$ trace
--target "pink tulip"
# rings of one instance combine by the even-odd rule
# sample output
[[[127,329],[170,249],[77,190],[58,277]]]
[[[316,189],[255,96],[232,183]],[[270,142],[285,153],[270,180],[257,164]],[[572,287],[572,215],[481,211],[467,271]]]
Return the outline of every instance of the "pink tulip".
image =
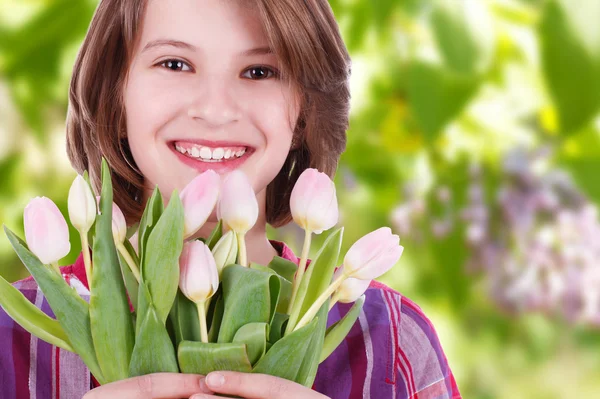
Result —
[[[292,216],[296,224],[306,230],[318,234],[333,227],[338,221],[339,216],[335,185],[328,175],[310,167],[304,171],[298,179],[291,193],[290,205]]]
[[[127,228],[126,220],[124,215],[118,206],[113,202],[112,207],[112,231],[115,242],[122,243],[126,240]]]
[[[94,199],[94,195],[89,185],[81,175],[77,175],[70,188],[68,198],[68,212],[71,223],[77,230],[83,234],[87,233],[93,224],[97,213],[96,203]]]
[[[127,227],[126,220],[124,215],[118,206],[113,201],[112,206],[112,231],[113,237],[115,242],[119,243],[123,243],[126,238],[127,231]],[[96,196],[96,199],[98,207],[98,214],[101,215],[100,204],[101,196]]]
[[[218,199],[220,187],[220,177],[214,170],[209,170],[199,175],[190,182],[182,191],[180,195],[184,209],[185,220],[184,225],[184,238],[189,238],[199,230],[204,224],[212,212]]]
[[[403,251],[403,247],[399,245],[399,237],[391,233],[390,227],[383,227],[364,236],[354,243],[348,251],[344,259],[344,275],[363,280],[372,280],[382,275],[397,263],[400,258]]]
[[[184,244],[183,250],[180,259],[180,277],[179,286],[184,295],[192,301],[198,304],[208,299],[217,291],[219,283],[218,273],[214,258],[209,248],[201,241],[195,240]]]
[[[49,199],[45,197],[36,197],[29,202],[24,211],[24,227],[26,240],[30,251],[38,257],[43,264],[54,264],[67,255],[70,251],[69,230],[65,219],[56,205]]]
[[[356,301],[359,297],[363,295],[369,286],[372,280],[362,280],[350,277],[345,279],[337,290],[334,295],[338,302],[345,303],[351,303]],[[333,278],[335,280],[343,273],[343,269],[338,269]]]
[[[255,193],[246,175],[241,170],[235,170],[227,175],[222,185],[221,193],[217,213],[222,219],[225,225],[232,229],[235,233],[243,235],[254,226],[258,217],[258,205]]]

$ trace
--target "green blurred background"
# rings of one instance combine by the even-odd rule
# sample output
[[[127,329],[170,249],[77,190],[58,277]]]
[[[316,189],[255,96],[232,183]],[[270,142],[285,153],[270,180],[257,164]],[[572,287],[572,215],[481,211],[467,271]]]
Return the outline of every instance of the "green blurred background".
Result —
[[[383,225],[392,226],[406,248],[400,263],[381,280],[417,302],[434,322],[464,398],[596,398],[600,393],[600,230],[597,205],[600,200],[600,180],[595,176],[600,166],[600,0],[330,0],[353,58],[351,130],[336,180],[347,249],[360,236]],[[75,58],[98,0],[0,0],[0,221],[22,236],[22,211],[31,197],[44,195],[54,200],[66,215],[66,198],[74,173],[66,157],[64,128],[68,85]],[[11,281],[27,276],[6,239],[0,238],[0,273]],[[292,226],[271,232],[272,238],[284,239],[299,253],[302,234]],[[77,256],[77,235],[72,231],[73,251],[61,264],[71,264]]]

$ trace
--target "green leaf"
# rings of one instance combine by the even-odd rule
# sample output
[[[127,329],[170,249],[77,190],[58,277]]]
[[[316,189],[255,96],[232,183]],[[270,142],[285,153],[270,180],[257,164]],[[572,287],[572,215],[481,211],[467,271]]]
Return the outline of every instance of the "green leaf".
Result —
[[[280,276],[286,279],[287,281],[292,282],[296,273],[298,268],[297,264],[289,260],[283,258],[279,256],[275,256],[272,260],[267,267],[273,270]]]
[[[119,262],[121,269],[122,274],[126,289],[127,289],[128,297],[135,311],[137,311],[137,305],[139,286],[138,282],[126,261],[123,257],[121,253],[117,251]],[[133,247],[130,242],[126,239],[123,243],[125,248],[131,257],[134,261],[139,271],[139,259]]]
[[[194,341],[200,341],[201,338],[198,313],[196,305],[191,301],[178,289],[177,295],[169,316],[170,321],[175,337],[175,347],[178,347],[181,341],[187,340]]]
[[[564,133],[570,133],[575,132],[586,125],[600,110],[600,34],[598,22],[600,18],[600,2],[594,1],[551,0],[546,4],[540,26],[541,48],[543,68],[552,96],[558,108],[560,130]]]
[[[3,292],[0,296],[0,305],[10,317],[22,327],[33,335],[51,344],[71,352],[75,352],[65,332],[58,321],[50,317],[29,301],[24,295],[1,276],[0,277],[0,292]]]
[[[308,348],[298,372],[298,382],[306,387],[310,387],[312,386],[318,370],[320,355],[323,347],[327,325],[327,319],[329,307],[329,300],[327,300],[321,307],[315,316],[316,324],[315,330],[309,343]]]
[[[210,343],[183,341],[178,348],[178,358],[182,373],[188,373],[206,375],[211,372],[221,370],[244,372],[250,372],[252,368],[246,352],[246,345],[237,343]]]
[[[316,318],[308,324],[284,337],[272,345],[265,355],[261,358],[252,370],[253,373],[259,373],[271,375],[300,383],[305,380],[300,374],[303,362],[309,348],[319,320]]]
[[[171,372],[175,373],[179,372],[174,346],[162,321],[159,319],[151,301],[150,295],[143,282],[140,285],[140,298],[144,297],[144,302],[145,314],[138,314],[138,319],[142,320],[136,335],[135,344],[132,355],[129,370],[129,377],[137,376],[159,372]]]
[[[223,319],[220,327],[218,343],[232,342],[235,333],[243,326],[249,323],[255,322],[270,323],[275,312],[276,302],[279,292],[279,278],[275,275],[267,272],[252,269],[238,265],[229,265],[223,269],[222,278],[223,293],[225,302]],[[278,290],[273,295],[276,299],[272,298],[272,290]]]
[[[478,81],[472,77],[465,77],[446,70],[439,66],[415,60],[408,69],[407,84],[408,97],[418,122],[429,140],[433,141],[450,121],[457,117],[474,94],[478,86]]]
[[[266,352],[266,347],[267,337],[269,334],[269,324],[265,323],[250,323],[241,327],[236,333],[233,339],[233,343],[241,343],[246,344],[246,351],[251,364],[255,364]]]
[[[286,325],[290,315],[283,313],[276,313],[273,318],[270,325],[270,330],[269,337],[268,341],[272,344],[276,342],[283,337]]]
[[[90,304],[89,309],[92,335],[97,358],[107,383],[127,378],[131,354],[133,350],[135,337],[132,318],[112,233],[112,211],[113,195],[110,172],[106,162],[103,158],[102,165],[102,192],[100,204],[101,214],[96,217],[96,235],[92,254],[93,260],[92,276],[90,290]]]
[[[298,293],[299,297],[304,290],[302,305],[300,309],[298,320],[300,320],[321,294],[325,291],[332,281],[333,274],[338,263],[343,237],[344,228],[342,227],[332,232],[328,237],[307,269]]]
[[[177,294],[179,279],[179,258],[182,252],[184,227],[184,215],[183,206],[176,190],[171,196],[168,205],[153,228],[148,239],[143,261],[141,275],[150,293],[152,301],[160,321],[164,324],[167,318]]]
[[[34,278],[45,296],[57,319],[66,333],[73,348],[100,383],[106,383],[96,357],[90,325],[90,316],[88,310],[89,304],[84,300],[54,271],[42,264],[37,257],[28,250],[25,243],[4,225],[5,232],[15,251],[23,263]]]
[[[256,270],[260,270],[274,275],[278,277],[280,284],[279,290],[279,294],[276,299],[273,295],[272,298],[274,301],[275,311],[283,313],[287,312],[288,307],[291,299],[292,289],[292,283],[284,277],[278,274],[276,271],[269,267],[267,267],[251,262],[249,267]],[[290,263],[297,269],[297,265],[291,261]],[[276,292],[272,291],[272,295]]]
[[[212,252],[212,250],[217,243],[222,237],[223,235],[222,220],[219,220],[219,221],[216,226],[213,230],[208,238],[205,243],[209,248]]]
[[[164,210],[164,206],[161,193],[157,185],[148,201],[145,208],[141,219],[139,225],[138,244],[138,248],[140,256],[140,266],[143,266],[146,244],[152,229],[159,219]]]
[[[357,299],[350,309],[342,319],[338,321],[328,328],[325,337],[322,351],[320,357],[319,363],[323,362],[339,345],[345,338],[356,321],[364,304],[365,297],[364,295]]]
[[[224,301],[221,286],[215,295],[211,300],[211,309],[210,307],[207,317],[209,321],[210,319],[210,324],[208,335],[209,342],[215,342],[218,340],[218,336],[223,317],[224,311]],[[200,341],[200,338],[197,338],[196,341]]]
[[[438,0],[434,2],[431,15],[432,19],[431,27],[434,34],[440,51],[445,60],[445,64],[456,72],[467,75],[481,73],[488,69],[493,58],[495,43],[493,21],[485,3],[478,0],[466,0],[456,1]]]

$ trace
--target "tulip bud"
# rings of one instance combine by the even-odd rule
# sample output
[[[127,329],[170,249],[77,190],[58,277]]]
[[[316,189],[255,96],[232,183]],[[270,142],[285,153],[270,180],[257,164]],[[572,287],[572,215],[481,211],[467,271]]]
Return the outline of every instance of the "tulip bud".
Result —
[[[349,277],[352,277],[363,280],[372,280],[382,275],[398,262],[403,251],[403,247],[399,245],[399,237],[391,233],[390,227],[383,227],[364,236],[354,243],[348,251],[344,259],[344,274]]]
[[[113,201],[112,208],[112,232],[115,242],[119,243],[123,243],[126,239],[127,229],[126,220],[123,213],[117,205]]]
[[[372,280],[362,280],[350,277],[344,280],[334,294],[334,296],[338,302],[345,303],[351,303],[356,301],[359,297],[363,295],[369,286]],[[334,281],[343,273],[343,269],[339,269],[334,275]]]
[[[229,231],[221,237],[221,239],[217,242],[212,251],[215,261],[219,276],[220,276],[222,271],[225,266],[235,263],[237,258],[238,246],[236,237],[234,231]]]
[[[97,213],[96,203],[94,199],[94,194],[86,181],[81,175],[77,175],[70,188],[68,198],[68,212],[71,223],[78,231],[84,234],[88,232],[93,224]]]
[[[339,216],[335,185],[328,175],[310,167],[302,173],[295,184],[291,194],[290,205],[292,216],[296,224],[304,229],[318,234],[333,227],[338,221]]]
[[[38,257],[43,264],[54,264],[67,255],[70,251],[69,230],[66,221],[57,206],[49,199],[45,197],[36,197],[29,202],[24,211],[24,227],[26,239],[30,251]]]
[[[112,205],[112,234],[115,242],[119,243],[123,243],[126,237],[127,231],[126,219],[125,219],[124,215],[118,206],[113,202]],[[96,196],[96,198],[98,209],[98,214],[101,214],[100,205],[101,196]]]
[[[201,241],[195,240],[184,244],[183,250],[180,259],[180,276],[179,287],[185,296],[195,303],[199,303],[208,299],[217,291],[219,283],[218,273],[214,258],[209,248]]]
[[[183,205],[185,218],[184,225],[184,238],[189,238],[199,230],[204,224],[212,212],[218,199],[220,187],[220,176],[214,171],[210,169],[196,177],[183,189],[180,195]]]
[[[255,193],[246,175],[240,170],[235,170],[228,174],[224,181],[222,186],[220,199],[218,205],[218,213],[222,218],[226,225],[238,234],[244,234],[253,227],[257,220],[258,214],[258,205]]]

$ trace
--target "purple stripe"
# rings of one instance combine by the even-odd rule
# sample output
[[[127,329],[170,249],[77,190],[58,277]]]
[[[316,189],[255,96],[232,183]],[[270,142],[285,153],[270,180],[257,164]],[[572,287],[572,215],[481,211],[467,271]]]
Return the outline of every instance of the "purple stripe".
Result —
[[[2,397],[9,399],[16,398],[15,370],[13,364],[13,329],[14,321],[8,316],[4,310],[0,308],[0,344],[2,349],[0,351],[0,382]]]
[[[319,366],[314,386],[315,390],[333,399],[339,399],[348,398],[352,384],[352,372],[350,366],[350,361],[348,347],[345,339],[328,358],[323,362]],[[336,304],[329,313],[328,318],[328,327],[340,319],[340,317],[348,312],[349,306],[345,304]]]
[[[393,353],[391,353],[390,340],[390,321],[388,317],[387,303],[382,299],[382,290],[376,289],[368,289],[366,292],[366,298],[363,310],[368,322],[369,330],[372,339],[373,355],[372,353],[373,365],[371,384],[371,396],[381,398],[388,397],[392,397],[392,392],[394,385],[386,382],[385,378],[387,374],[387,365],[393,361]]]
[[[449,365],[448,365],[436,333],[432,326],[428,323],[424,314],[416,311],[412,306],[403,302],[401,309],[402,313],[410,317],[421,329],[427,337],[431,346],[435,351],[440,368],[444,377],[447,392],[452,392],[452,387],[448,378],[447,378],[450,374]]]
[[[36,380],[36,392],[38,398],[52,398],[52,345],[38,338],[37,346],[36,363],[37,361]],[[52,311],[45,297],[44,297],[41,308],[43,312],[52,317],[54,316]]]

